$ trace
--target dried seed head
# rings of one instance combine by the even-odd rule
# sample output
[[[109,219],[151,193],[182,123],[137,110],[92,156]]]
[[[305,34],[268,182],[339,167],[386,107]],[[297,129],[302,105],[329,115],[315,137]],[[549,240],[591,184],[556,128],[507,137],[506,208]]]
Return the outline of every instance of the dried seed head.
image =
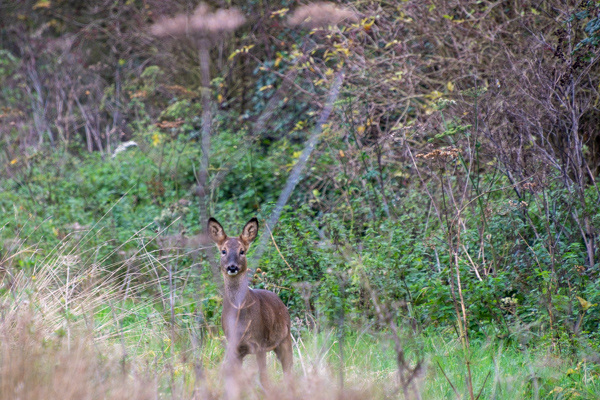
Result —
[[[184,35],[188,33],[189,29],[189,18],[185,15],[181,14],[171,18],[165,18],[159,21],[150,27],[150,31],[153,35],[161,37],[164,36],[175,36]]]
[[[302,6],[295,10],[288,19],[288,24],[292,26],[300,26],[311,29],[328,26],[329,25],[335,25],[344,21],[356,21],[357,18],[353,11],[348,9],[339,7],[332,3],[326,2],[318,2]]]
[[[436,149],[428,153],[424,154],[419,154],[415,157],[420,158],[427,160],[441,161],[445,161],[445,162],[454,160],[461,153],[458,149],[454,147],[448,147],[441,149]]]
[[[190,24],[193,30],[201,32],[205,32],[211,34],[216,34],[230,32],[236,29],[244,23],[245,19],[239,10],[235,8],[227,9],[219,9],[213,13],[210,12],[207,5],[202,2],[196,9],[190,20]]]
[[[205,3],[201,3],[195,10],[191,16],[180,14],[172,18],[165,18],[151,26],[151,34],[161,37],[166,36],[184,36],[194,34],[208,36],[230,32],[236,29],[245,22],[245,18],[239,10],[235,8],[225,9],[219,9],[212,13],[209,8]]]
[[[523,189],[533,192],[538,188],[538,185],[534,182],[528,182],[524,184],[523,185]]]
[[[177,128],[184,124],[184,120],[180,118],[174,121],[163,121],[156,123],[156,126],[163,129],[172,129]]]

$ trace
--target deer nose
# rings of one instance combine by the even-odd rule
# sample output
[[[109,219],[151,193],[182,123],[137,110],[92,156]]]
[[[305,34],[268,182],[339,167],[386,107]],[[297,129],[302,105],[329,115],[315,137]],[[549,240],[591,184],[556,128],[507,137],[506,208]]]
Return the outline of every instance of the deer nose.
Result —
[[[228,275],[233,276],[238,274],[239,270],[238,266],[236,265],[231,265],[226,268]]]

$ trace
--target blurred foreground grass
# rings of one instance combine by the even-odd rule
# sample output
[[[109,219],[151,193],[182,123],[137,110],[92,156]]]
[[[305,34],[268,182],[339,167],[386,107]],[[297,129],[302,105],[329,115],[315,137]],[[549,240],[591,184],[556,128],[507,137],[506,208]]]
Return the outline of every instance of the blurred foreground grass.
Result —
[[[223,336],[218,328],[203,325],[200,296],[183,305],[169,283],[158,275],[128,286],[127,270],[120,273],[102,270],[99,263],[81,261],[83,257],[69,253],[69,247],[64,243],[31,269],[3,269],[0,332],[0,397],[5,398],[36,399],[157,398],[194,399],[223,397]],[[395,353],[388,334],[367,325],[358,330],[347,329],[343,337],[338,330],[317,327],[297,327],[295,338],[295,385],[290,389],[282,383],[281,372],[273,354],[269,354],[268,363],[275,385],[267,393],[259,387],[254,359],[249,356],[245,362],[245,376],[240,377],[247,398],[307,398],[318,399],[341,398],[403,398],[399,387]],[[503,340],[492,336],[472,341],[470,360],[475,394],[482,399],[595,399],[600,397],[600,368],[591,360],[560,353],[550,341],[540,338],[525,346],[510,338]],[[466,375],[466,356],[453,330],[429,330],[412,337],[407,326],[402,339],[408,360],[424,360],[424,366],[416,377],[413,393],[419,392],[422,399],[444,399],[467,398]],[[153,296],[139,294],[150,293],[145,287],[158,284],[165,287]]]

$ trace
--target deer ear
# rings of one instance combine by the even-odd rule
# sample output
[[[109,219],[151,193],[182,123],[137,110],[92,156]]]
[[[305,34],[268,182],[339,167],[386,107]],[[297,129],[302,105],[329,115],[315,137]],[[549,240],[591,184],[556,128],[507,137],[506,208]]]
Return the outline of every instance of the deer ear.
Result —
[[[252,242],[256,237],[258,232],[258,222],[257,218],[253,218],[244,226],[241,236],[240,234],[241,239],[248,243]]]
[[[208,225],[207,227],[209,236],[213,241],[219,245],[224,242],[227,237],[222,226],[217,220],[211,217],[208,221]]]

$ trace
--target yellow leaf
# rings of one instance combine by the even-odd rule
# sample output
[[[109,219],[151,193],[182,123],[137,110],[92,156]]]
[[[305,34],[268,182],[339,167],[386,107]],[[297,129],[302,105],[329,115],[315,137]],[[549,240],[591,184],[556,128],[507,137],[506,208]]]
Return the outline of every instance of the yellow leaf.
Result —
[[[16,158],[10,161],[11,166],[12,165],[16,164],[18,161],[18,159]]]
[[[35,9],[44,8],[50,8],[51,4],[52,3],[48,0],[39,0],[33,7],[34,11]]]
[[[280,17],[286,14],[289,10],[289,8],[282,8],[282,9],[272,12],[270,17],[273,18],[276,16],[280,16]]]
[[[230,60],[234,58],[237,54],[242,53],[249,53],[247,52],[255,46],[253,45],[246,45],[248,46],[243,46],[243,47],[232,52],[230,56],[227,58]]]
[[[345,157],[345,155],[344,151],[340,149],[339,152],[340,157],[343,158]]]
[[[576,296],[583,310],[585,311],[592,307],[596,305],[597,304],[593,304],[579,296]]]
[[[274,86],[272,85],[267,85],[262,87],[258,90],[261,92],[272,88]]]
[[[432,99],[433,100],[435,100],[441,97],[442,97],[443,94],[440,92],[436,90],[435,90],[430,93],[431,94],[425,95],[428,97]]]
[[[447,88],[450,92],[454,91],[455,86],[454,85],[452,82],[448,82],[447,84]]]
[[[555,393],[561,393],[564,389],[561,387],[559,387],[557,386],[548,393],[549,395]]]
[[[366,18],[362,23],[363,29],[368,32],[369,31],[370,31],[374,23],[374,20],[372,20],[369,22],[366,21]]]
[[[161,141],[160,135],[157,133],[156,133],[152,135],[152,145],[155,147],[159,145]]]
[[[395,81],[402,81],[403,71],[397,71],[394,75],[394,76],[390,78],[390,80]]]
[[[334,48],[335,48],[337,53],[340,53],[346,55],[344,56],[348,56],[350,55],[350,51],[347,47],[346,49],[342,44],[334,44]]]
[[[365,126],[362,125],[358,127],[357,130],[358,133],[361,134],[365,131]]]
[[[218,94],[217,99],[220,104],[223,100],[223,98],[222,94]]]

